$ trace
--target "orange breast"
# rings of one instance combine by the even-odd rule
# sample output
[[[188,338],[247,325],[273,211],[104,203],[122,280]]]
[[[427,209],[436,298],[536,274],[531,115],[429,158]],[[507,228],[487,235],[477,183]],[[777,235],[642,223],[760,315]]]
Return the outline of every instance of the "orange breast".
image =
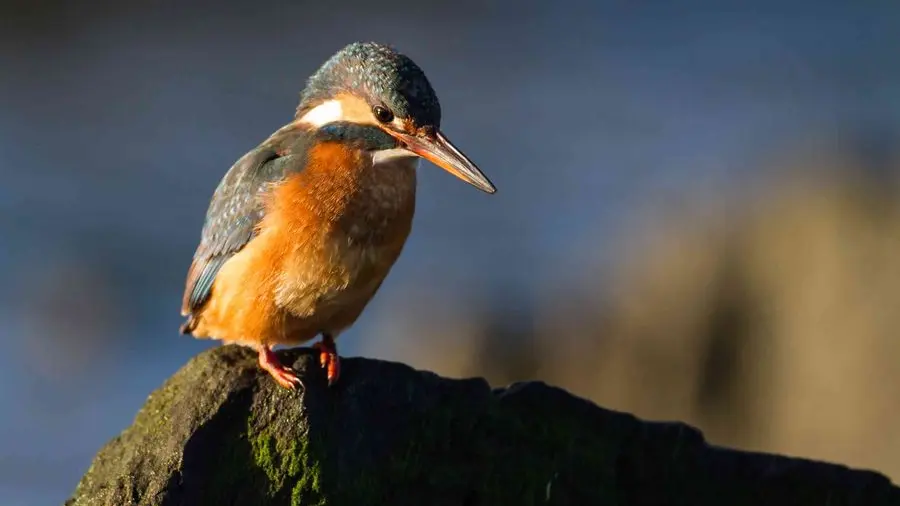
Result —
[[[354,322],[380,285],[399,255],[410,231],[415,201],[415,172],[413,163],[374,167],[366,153],[345,150],[340,144],[330,143],[317,146],[309,153],[309,166],[272,189],[267,196],[267,213],[260,225],[260,234],[226,263],[217,276],[208,302],[201,315],[194,333],[231,341],[273,344],[296,344],[311,339],[322,330],[336,334]]]

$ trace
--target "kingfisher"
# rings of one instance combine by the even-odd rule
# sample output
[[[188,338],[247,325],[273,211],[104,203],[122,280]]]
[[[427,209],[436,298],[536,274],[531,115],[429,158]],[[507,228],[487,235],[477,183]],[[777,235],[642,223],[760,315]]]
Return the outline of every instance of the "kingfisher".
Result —
[[[258,352],[258,364],[280,385],[289,389],[303,386],[296,372],[279,361],[274,346],[296,346],[322,335],[315,345],[329,385],[335,384],[341,372],[335,339],[356,321],[397,260],[411,231],[416,195],[416,171],[421,157],[486,193],[497,191],[488,177],[441,133],[441,104],[423,71],[408,57],[388,46],[372,42],[355,42],[338,51],[308,79],[292,120],[234,163],[215,189],[203,224],[200,241],[188,271],[182,305],[182,334],[251,347]]]

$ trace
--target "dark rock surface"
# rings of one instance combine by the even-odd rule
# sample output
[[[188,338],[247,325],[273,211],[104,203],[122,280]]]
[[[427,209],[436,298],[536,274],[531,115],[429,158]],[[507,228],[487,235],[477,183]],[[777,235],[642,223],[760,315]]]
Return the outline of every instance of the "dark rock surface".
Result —
[[[900,491],[880,474],[825,463],[724,449],[707,445],[698,431],[680,423],[652,423],[606,409],[542,383],[521,383],[493,391],[483,379],[450,380],[400,364],[364,359],[344,359],[340,384],[329,389],[311,351],[302,348],[278,353],[304,375],[306,392],[287,392],[258,370],[254,352],[235,346],[222,346],[198,355],[151,395],[131,426],[107,444],[98,454],[66,506],[185,505],[452,505],[456,506],[535,505],[900,505]]]

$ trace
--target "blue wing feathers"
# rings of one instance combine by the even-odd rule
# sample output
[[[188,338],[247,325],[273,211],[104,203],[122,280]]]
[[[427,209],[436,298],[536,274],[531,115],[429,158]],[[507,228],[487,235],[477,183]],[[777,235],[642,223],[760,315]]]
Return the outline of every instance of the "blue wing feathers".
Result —
[[[286,135],[275,135],[266,142],[243,156],[230,168],[217,187],[210,203],[202,231],[200,243],[196,251],[189,271],[183,299],[182,313],[188,315],[201,308],[208,298],[216,275],[227,260],[243,248],[257,234],[257,227],[265,211],[260,197],[268,185],[283,180],[288,173],[302,170],[305,165],[306,148],[310,138],[302,132],[293,131]],[[282,155],[287,150],[295,154]]]
[[[272,150],[262,146],[242,157],[229,171],[218,185],[210,204],[202,231],[200,244],[196,250],[185,290],[182,312],[188,314],[202,306],[208,297],[216,275],[224,263],[252,239],[264,211],[258,196],[267,183],[276,181],[283,176],[271,170],[274,161],[279,156]]]

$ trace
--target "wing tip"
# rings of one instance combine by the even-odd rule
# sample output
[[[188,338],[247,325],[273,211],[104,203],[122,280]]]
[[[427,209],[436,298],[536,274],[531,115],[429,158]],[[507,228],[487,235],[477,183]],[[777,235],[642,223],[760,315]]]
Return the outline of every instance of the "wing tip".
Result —
[[[198,263],[195,259],[191,264],[188,270],[186,278],[185,287],[182,299],[181,311],[181,315],[186,317],[190,315],[193,309],[192,299],[197,280],[197,275]]]
[[[204,261],[195,259],[188,271],[181,307],[181,315],[193,319],[198,311],[205,305],[211,295],[211,291],[217,274],[226,259],[219,257],[212,257]]]
[[[189,316],[187,320],[179,326],[179,332],[183,335],[191,335],[194,330],[196,326],[196,321],[193,316]]]

